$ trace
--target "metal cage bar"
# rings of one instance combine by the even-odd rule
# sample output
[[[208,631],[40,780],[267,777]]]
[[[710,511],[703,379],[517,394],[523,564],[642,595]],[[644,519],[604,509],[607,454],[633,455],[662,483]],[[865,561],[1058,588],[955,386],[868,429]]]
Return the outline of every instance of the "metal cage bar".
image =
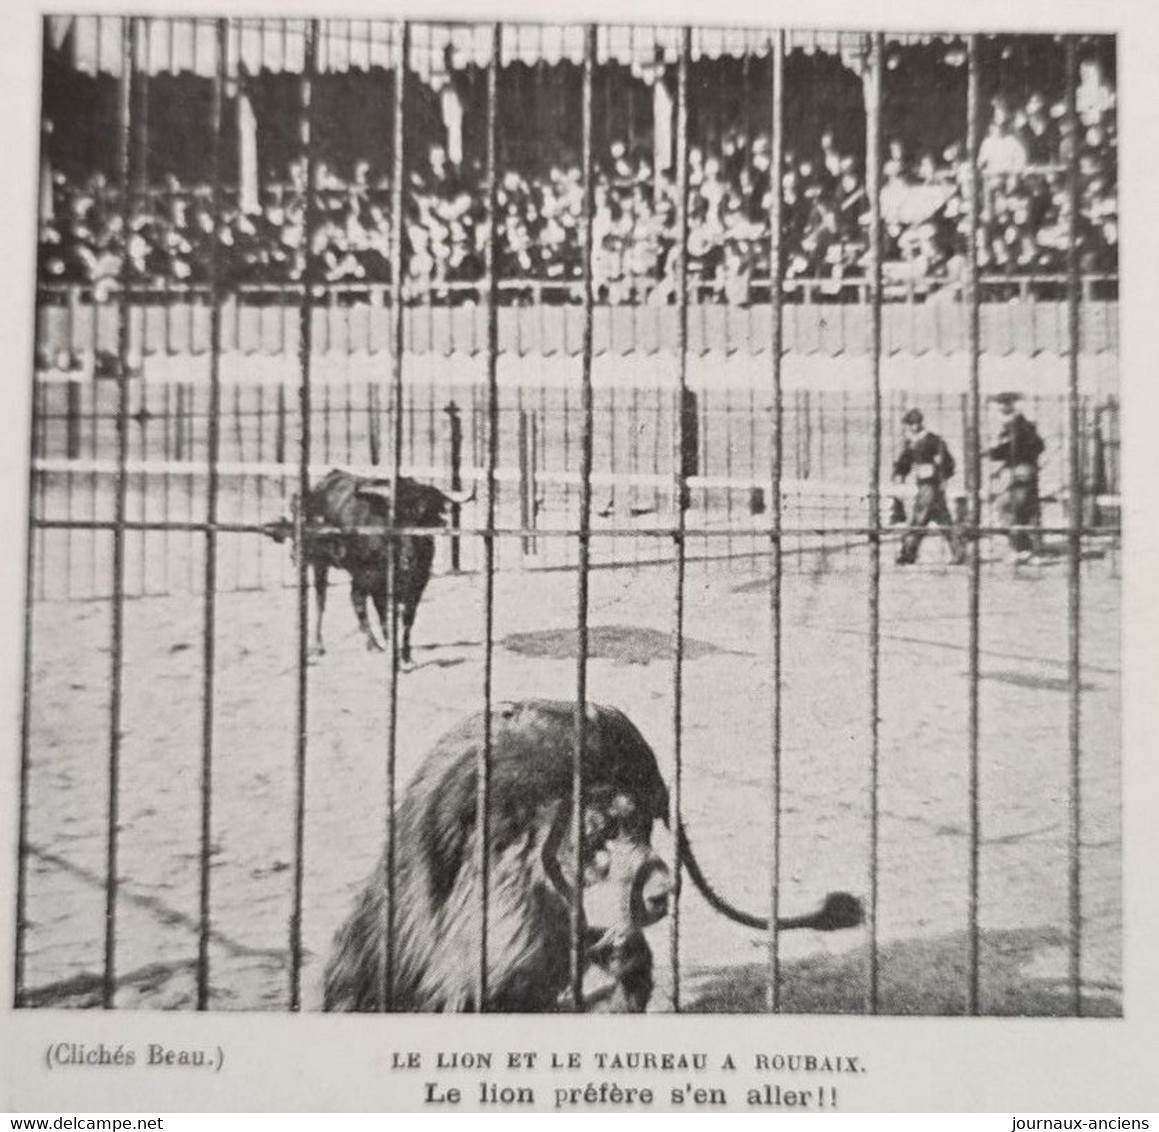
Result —
[[[131,350],[130,260],[126,255],[121,260],[121,285],[118,306],[118,394],[115,499],[113,533],[111,655],[106,846],[104,969],[102,1004],[106,1010],[115,1006],[120,779],[123,703],[124,652],[125,548],[128,479],[127,475],[129,399],[128,374]],[[128,232],[132,218],[132,91],[137,31],[136,19],[124,16],[121,21],[121,54],[122,68],[118,96],[118,170],[122,231]]]
[[[134,103],[131,110],[135,126],[135,165],[132,176],[135,199],[149,200],[149,98],[150,78],[148,60],[151,26],[148,20],[143,19],[134,45],[135,53],[132,63],[136,74]],[[140,448],[143,459],[148,455],[147,435],[148,419],[148,389],[143,381],[141,390],[142,410],[135,418],[140,428]],[[146,557],[147,541],[143,536],[138,542],[137,566],[140,577],[141,593],[147,596],[149,589]],[[141,311],[141,339],[142,377],[144,377],[144,360],[148,347],[149,333],[147,312]],[[143,519],[148,517],[149,501],[147,493],[144,489],[145,479],[143,473],[136,484],[140,495],[140,514]]]
[[[392,288],[391,395],[392,448],[389,478],[390,488],[386,506],[386,523],[389,534],[386,567],[387,614],[390,630],[387,699],[387,736],[385,798],[385,856],[383,874],[383,943],[381,954],[379,1005],[384,1012],[394,1009],[396,894],[396,805],[400,650],[397,588],[399,577],[398,494],[402,460],[403,369],[405,342],[405,283],[404,212],[406,200],[405,126],[406,122],[406,73],[411,39],[409,22],[396,26],[396,56],[392,134],[391,211],[391,284]]]
[[[544,527],[497,526],[471,528],[469,533],[500,538],[530,538],[536,536],[557,538],[576,537],[576,529],[569,527]],[[627,539],[636,534],[643,538],[674,539],[678,533],[674,527],[611,527],[592,528],[591,537]],[[802,524],[782,529],[801,535],[841,534],[868,541],[876,529],[871,525],[830,526]],[[38,530],[114,531],[116,525],[113,520],[75,520],[37,519],[35,525]],[[152,531],[205,532],[207,524],[201,520],[171,522],[126,520],[123,527],[127,531]],[[979,532],[986,537],[1022,531],[1064,536],[1070,533],[1070,526],[1009,525],[982,524]],[[270,524],[219,522],[215,528],[218,532],[241,534],[269,534]],[[456,532],[425,527],[397,527],[394,532],[400,536],[425,536],[451,540]],[[338,528],[319,525],[311,529],[314,534],[354,533],[367,535],[381,533],[379,527]],[[687,528],[698,537],[726,539],[736,533],[725,528]]]
[[[573,773],[572,777],[573,901],[571,912],[571,990],[574,1010],[580,1013],[584,1009],[583,980],[585,961],[583,886],[585,850],[584,805],[585,778],[584,767],[587,745],[587,686],[589,642],[589,583],[594,431],[592,373],[593,323],[592,253],[594,194],[593,128],[592,115],[593,79],[596,51],[596,26],[585,27],[582,99],[582,215],[581,220],[583,329],[581,367],[582,429],[580,463],[580,501],[577,576],[577,646]]]
[[[967,980],[966,1013],[976,1016],[980,1007],[979,934],[980,858],[980,784],[979,743],[981,572],[981,462],[980,321],[977,248],[980,220],[980,194],[978,152],[981,139],[979,36],[972,35],[967,38],[967,224],[963,302],[966,308],[968,358],[967,429],[968,456],[965,462],[969,494],[969,538],[967,591],[968,613],[967,663],[968,667],[967,708],[968,811]]]
[[[18,855],[15,900],[15,943],[13,961],[14,1004],[18,1009],[24,1005],[27,932],[29,793],[30,789],[32,709],[34,605],[38,590],[36,575],[37,564],[38,504],[36,460],[29,460],[26,505],[28,509],[26,528],[23,623],[21,704],[17,838]],[[29,417],[29,429],[33,442],[32,453],[43,452],[41,390],[35,356],[39,311],[37,303],[33,313],[33,381]],[[51,176],[46,161],[39,162],[38,206],[43,209],[46,192],[52,191]],[[50,38],[48,15],[41,19],[42,51],[42,68],[46,61],[45,46]],[[47,122],[43,97],[39,113],[41,146],[47,145]],[[48,557],[42,544],[40,558]],[[38,220],[42,225],[45,218],[39,214]],[[38,269],[38,285],[43,271]]]
[[[868,38],[866,89],[866,187],[870,206],[869,237],[869,285],[871,298],[870,343],[872,425],[868,485],[869,515],[868,675],[869,683],[869,797],[868,891],[867,924],[868,934],[867,1013],[877,1013],[879,1002],[878,912],[880,755],[881,565],[882,359],[882,226],[881,199],[881,137],[883,90],[883,33],[872,33]]]
[[[298,1011],[301,1005],[302,927],[306,770],[308,751],[308,668],[309,634],[308,561],[305,549],[304,510],[310,488],[310,463],[312,439],[312,379],[314,285],[316,272],[313,238],[316,224],[313,84],[317,73],[318,20],[310,20],[305,26],[304,61],[299,87],[301,140],[305,166],[305,234],[303,281],[299,305],[299,429],[298,496],[294,514],[296,559],[297,613],[297,725],[295,759],[293,883],[290,928],[290,1010]]]
[[[779,936],[782,802],[782,601],[783,579],[782,502],[784,399],[782,380],[783,346],[783,200],[782,171],[784,163],[784,84],[785,30],[776,30],[772,40],[771,98],[770,225],[770,277],[771,333],[770,346],[772,413],[772,457],[770,473],[771,541],[770,619],[771,739],[770,788],[769,922],[767,932],[769,964],[766,1004],[770,1013],[780,1011],[780,945]]]
[[[487,427],[486,470],[486,533],[483,537],[484,559],[484,665],[483,680],[484,714],[483,739],[477,762],[477,816],[481,915],[477,982],[478,1011],[485,1011],[488,992],[488,925],[490,882],[488,842],[490,835],[490,772],[493,740],[492,717],[494,669],[495,561],[495,535],[498,482],[497,477],[500,420],[498,381],[500,270],[498,225],[499,205],[499,153],[498,140],[499,74],[502,63],[502,25],[496,22],[491,29],[491,55],[487,73],[486,114],[486,170],[487,216],[490,228],[485,248]]]
[[[210,996],[209,973],[209,946],[211,930],[211,883],[212,807],[216,649],[216,610],[218,559],[217,523],[218,519],[221,391],[220,373],[221,347],[221,294],[219,272],[220,233],[223,222],[221,162],[222,156],[224,92],[227,75],[228,22],[223,19],[216,20],[217,65],[212,89],[211,116],[212,129],[211,184],[214,240],[209,264],[210,282],[210,332],[207,487],[204,575],[202,706],[203,710],[202,739],[198,958],[197,967],[197,1009],[208,1010]]]
[[[689,74],[691,50],[691,28],[681,27],[676,113],[677,227],[677,262],[677,406],[674,414],[675,440],[674,512],[675,572],[672,630],[673,666],[672,670],[673,778],[670,800],[673,841],[673,899],[669,929],[672,986],[671,1002],[674,1012],[680,1012],[680,949],[682,856],[681,851],[683,763],[683,678],[686,554],[685,537],[689,491],[686,474],[688,438],[685,423],[687,408],[689,188],[688,152],[689,140]]]
[[[1082,130],[1077,107],[1078,79],[1078,38],[1071,34],[1065,41],[1066,77],[1065,119],[1070,123],[1071,145],[1067,171],[1068,221],[1067,225],[1068,437],[1068,458],[1069,512],[1067,589],[1068,601],[1068,649],[1067,670],[1068,692],[1068,906],[1069,926],[1068,970],[1072,1014],[1083,1015],[1082,985],[1081,752],[1081,648],[1082,546],[1084,505],[1080,442],[1082,407],[1079,385],[1081,330],[1081,265],[1078,230],[1078,219],[1081,203],[1080,158]]]

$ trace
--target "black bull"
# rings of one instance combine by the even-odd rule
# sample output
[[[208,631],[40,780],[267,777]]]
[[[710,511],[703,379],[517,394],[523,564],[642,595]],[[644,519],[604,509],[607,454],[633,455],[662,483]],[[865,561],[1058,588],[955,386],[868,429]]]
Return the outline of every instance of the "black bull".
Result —
[[[369,650],[382,650],[371,629],[367,608],[368,599],[373,602],[385,640],[390,634],[389,556],[391,539],[388,533],[390,480],[359,477],[335,468],[294,504],[300,506],[305,556],[313,575],[317,607],[315,652],[324,653],[322,626],[330,568],[344,569],[351,575],[351,600]],[[412,535],[398,536],[394,580],[394,600],[400,610],[402,629],[399,655],[405,664],[411,661],[411,634],[416,612],[430,577],[435,549],[434,536]],[[448,510],[471,500],[475,492],[448,492],[399,476],[394,528],[436,528],[446,524]],[[283,518],[266,529],[278,543],[293,535],[294,521]]]
[[[576,877],[572,806],[575,705],[570,702],[529,700],[493,704],[490,723],[486,1010],[506,1012],[550,1011],[575,1005],[568,999],[572,905],[580,888],[585,948],[584,1009],[617,1012],[644,1011],[653,990],[652,954],[642,931],[665,916],[673,882],[668,868],[651,843],[654,823],[669,824],[669,796],[651,747],[622,711],[589,703],[583,772],[585,791],[582,875]],[[387,852],[338,935],[325,973],[325,1010],[372,1011],[383,1009],[386,931],[394,940],[392,1009],[403,1011],[476,1011],[482,903],[477,816],[477,755],[484,742],[485,712],[465,718],[429,751],[405,791],[397,811],[393,854]],[[854,926],[863,918],[858,900],[836,892],[812,915],[778,918],[777,930],[804,928],[827,931]],[[685,870],[714,909],[750,927],[767,930],[767,919],[738,912],[712,889],[698,866],[683,828],[679,828],[679,852]],[[385,908],[386,870],[392,858],[394,904],[389,926]]]

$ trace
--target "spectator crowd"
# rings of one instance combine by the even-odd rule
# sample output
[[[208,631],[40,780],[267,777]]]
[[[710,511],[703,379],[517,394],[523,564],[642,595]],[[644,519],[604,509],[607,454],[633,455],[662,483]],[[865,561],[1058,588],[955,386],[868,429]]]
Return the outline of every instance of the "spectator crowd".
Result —
[[[116,192],[99,173],[79,182],[54,174],[50,214],[41,218],[40,266],[42,283],[89,285],[107,295],[121,276],[124,256],[133,284],[162,291],[207,283],[215,238],[222,285],[276,286],[302,280],[310,251],[320,280],[358,290],[389,284],[392,243],[389,185],[361,161],[345,176],[317,166],[311,232],[308,237],[305,170],[299,162],[243,209],[235,193],[227,198],[217,233],[209,188],[168,181],[135,194],[126,231]],[[1033,92],[1021,99],[998,95],[987,104],[979,154],[982,188],[978,257],[981,270],[989,276],[1042,276],[1065,272],[1070,218],[1066,168],[1077,147],[1080,169],[1078,237],[1083,272],[1115,274],[1117,267],[1116,98],[1097,75],[1087,75],[1078,95],[1080,131],[1071,131],[1062,107]],[[689,150],[689,276],[702,299],[744,304],[769,276],[772,149],[768,135],[732,129]],[[655,168],[652,150],[613,140],[599,165],[594,189],[593,276],[598,298],[609,303],[669,303],[676,289],[677,193],[674,168]],[[785,276],[800,292],[806,283],[816,296],[840,298],[866,274],[869,204],[862,161],[841,149],[827,129],[812,147],[786,152],[780,175]],[[916,153],[888,133],[881,188],[887,294],[927,294],[959,278],[965,251],[967,167],[962,142]],[[481,168],[451,162],[444,147],[435,144],[410,171],[404,216],[404,259],[409,295],[437,302],[473,301],[484,272],[489,223]],[[577,161],[565,159],[538,171],[507,169],[499,178],[497,214],[500,277],[515,297],[562,301],[581,274],[582,175]]]

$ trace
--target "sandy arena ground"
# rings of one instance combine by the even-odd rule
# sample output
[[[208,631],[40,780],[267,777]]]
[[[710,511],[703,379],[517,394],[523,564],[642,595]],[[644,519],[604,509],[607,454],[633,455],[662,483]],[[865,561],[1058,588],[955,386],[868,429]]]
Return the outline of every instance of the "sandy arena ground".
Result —
[[[931,539],[920,571],[900,571],[887,546],[882,608],[879,917],[882,1009],[903,1014],[962,1011],[967,917],[966,578]],[[1014,571],[994,560],[983,577],[981,926],[984,1010],[1048,1015],[1067,1011],[1067,884],[1066,579],[1061,560]],[[288,999],[288,926],[291,904],[296,632],[294,591],[276,589],[219,596],[213,825],[211,977],[215,1009],[285,1009]],[[124,1007],[191,1007],[197,942],[202,603],[190,596],[142,598],[126,604],[117,1004]],[[27,979],[34,1004],[83,1005],[96,1001],[102,970],[110,605],[101,602],[39,603],[35,612]],[[789,567],[784,590],[783,909],[804,912],[833,888],[868,894],[867,586],[863,551],[830,562],[816,555]],[[770,734],[767,561],[690,566],[686,630],[684,816],[703,868],[733,902],[756,912],[767,904]],[[365,651],[343,590],[333,589],[327,620],[329,652],[310,673],[304,913],[306,1007],[317,1007],[318,978],[330,941],[382,849],[387,659]],[[1121,909],[1119,584],[1110,559],[1095,558],[1083,569],[1083,972],[1087,1011],[1119,1014]],[[671,566],[599,570],[592,575],[590,697],[624,709],[654,745],[666,777],[672,774]],[[414,670],[403,674],[400,692],[400,786],[437,736],[482,701],[482,579],[467,575],[435,577],[418,616]],[[495,698],[574,695],[575,574],[515,569],[496,576]],[[763,1008],[762,937],[717,917],[686,881],[682,906],[682,1009],[742,1011]],[[827,1012],[863,1010],[867,933],[857,929],[828,935],[803,932],[783,936],[786,1010]],[[651,1009],[671,1007],[667,927],[652,929],[660,981]]]

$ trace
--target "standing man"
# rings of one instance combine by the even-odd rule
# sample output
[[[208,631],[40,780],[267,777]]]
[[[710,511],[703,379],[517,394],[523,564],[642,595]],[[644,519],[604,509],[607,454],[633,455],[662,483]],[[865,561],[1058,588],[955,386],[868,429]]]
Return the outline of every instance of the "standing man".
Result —
[[[1046,446],[1034,425],[1015,408],[1020,396],[1016,393],[1001,393],[992,398],[1000,407],[1002,424],[997,443],[987,451],[989,458],[999,464],[994,474],[1005,473],[1006,478],[1000,505],[1003,521],[1013,528],[1036,526],[1040,520],[1040,506],[1038,486],[1039,471],[1038,462]],[[1009,537],[1011,551],[1016,561],[1023,562],[1030,560],[1038,540],[1036,534],[1029,530],[1010,530]]]
[[[923,414],[918,408],[912,408],[905,413],[902,419],[906,432],[903,448],[894,463],[893,474],[894,481],[900,483],[912,472],[918,486],[911,516],[911,530],[906,534],[896,560],[899,565],[908,565],[916,562],[920,546],[925,534],[924,528],[932,521],[940,526],[949,544],[952,563],[959,564],[965,560],[959,534],[952,522],[945,495],[945,484],[954,474],[955,466],[953,457],[944,439],[925,428]]]

